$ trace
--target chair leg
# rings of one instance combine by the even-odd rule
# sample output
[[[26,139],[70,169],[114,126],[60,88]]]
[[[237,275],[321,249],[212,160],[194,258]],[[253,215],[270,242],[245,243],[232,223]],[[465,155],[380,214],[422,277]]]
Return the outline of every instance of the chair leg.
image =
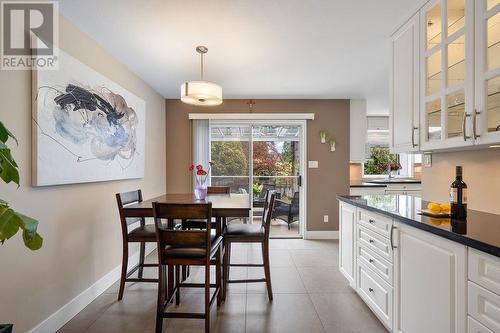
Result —
[[[217,296],[217,306],[221,306],[222,296],[222,270],[221,272],[222,266],[221,258],[222,252],[222,248],[220,245],[219,248],[217,252],[216,253],[216,266],[215,264],[216,272],[216,288],[218,293]]]
[[[268,295],[270,301],[274,300],[273,299],[272,287],[271,282],[270,266],[269,257],[269,245],[267,241],[266,241],[262,243],[262,252],[264,267],[265,276]]]
[[[176,290],[176,305],[179,305],[180,303],[180,289],[179,284],[181,283],[180,276],[180,272],[181,266],[177,265],[175,267],[175,276],[177,289]]]
[[[145,242],[141,242],[140,245],[139,263],[138,274],[138,278],[143,278],[143,268],[145,256]]]
[[[164,307],[165,303],[166,285],[165,276],[166,278],[165,266],[160,264],[159,267],[158,280],[159,278],[158,289],[157,311],[156,320],[156,330],[155,328],[156,333],[162,333],[163,315]]]
[[[223,269],[223,287],[222,285],[223,292],[222,301],[225,301],[226,299],[228,282],[229,278],[229,270],[231,242],[224,241],[224,248]]]
[[[205,333],[209,333],[210,329],[210,264],[209,261],[205,267]]]
[[[122,300],[124,291],[125,283],[128,267],[128,243],[125,239],[123,244],[122,263],[121,275],[119,291],[118,297],[118,300]]]

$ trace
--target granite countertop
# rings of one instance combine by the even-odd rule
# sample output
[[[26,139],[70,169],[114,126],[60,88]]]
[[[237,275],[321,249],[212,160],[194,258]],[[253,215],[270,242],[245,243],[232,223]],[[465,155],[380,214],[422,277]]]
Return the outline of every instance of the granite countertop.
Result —
[[[387,187],[388,184],[421,184],[421,180],[412,178],[394,178],[390,179],[386,178],[376,178],[374,179],[370,179],[354,180],[350,182],[350,187]]]
[[[453,221],[448,218],[440,219],[428,217],[418,214],[422,206],[426,209],[428,202],[418,197],[409,195],[368,195],[358,196],[338,195],[337,199],[344,202],[391,217],[401,222],[437,235],[460,243],[487,253],[500,257],[500,215],[488,213],[472,210],[468,210],[467,222],[459,221]]]

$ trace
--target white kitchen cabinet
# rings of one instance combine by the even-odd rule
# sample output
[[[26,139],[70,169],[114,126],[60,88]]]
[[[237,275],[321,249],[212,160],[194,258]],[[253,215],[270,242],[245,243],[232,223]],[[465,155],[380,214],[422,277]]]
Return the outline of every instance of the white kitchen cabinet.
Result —
[[[355,241],[356,231],[356,207],[340,202],[339,213],[339,233],[340,237],[339,242],[339,270],[347,279],[352,288],[356,288],[356,282],[355,278],[356,270],[356,245]]]
[[[500,3],[497,1],[476,0],[475,3],[475,75],[475,101],[476,105],[472,120],[473,126],[473,134],[476,144],[496,144],[500,142]]]
[[[431,333],[452,332],[461,333],[466,332],[466,320],[467,316],[466,303],[466,247],[460,244],[401,223],[396,223],[394,234],[394,316],[393,331],[407,333]]]
[[[474,87],[473,57],[474,49],[474,0],[453,1],[449,0],[431,0],[423,7],[420,13],[421,22],[420,49],[420,102],[421,150],[437,150],[471,146],[474,142],[472,134],[472,115],[474,111],[473,91]]]
[[[420,25],[419,13],[417,13],[392,36],[391,41],[391,51],[392,61],[390,83],[390,130],[391,134],[390,149],[392,153],[410,152],[419,150],[419,68],[419,23]]]
[[[391,111],[391,143],[393,152],[460,150],[483,148],[500,143],[500,3],[495,0],[429,0],[420,11],[392,36]],[[411,75],[409,49],[414,49],[413,59],[419,59],[418,72],[414,82],[418,85],[418,100],[419,120],[414,127],[409,128],[411,95],[408,83],[404,84]],[[419,30],[418,34],[419,42],[417,47],[409,45],[415,25]],[[408,140],[419,131],[419,143]],[[418,15],[420,23],[414,22]]]
[[[367,123],[366,100],[351,100],[350,103],[350,163],[363,163],[366,159],[366,152],[367,130]]]

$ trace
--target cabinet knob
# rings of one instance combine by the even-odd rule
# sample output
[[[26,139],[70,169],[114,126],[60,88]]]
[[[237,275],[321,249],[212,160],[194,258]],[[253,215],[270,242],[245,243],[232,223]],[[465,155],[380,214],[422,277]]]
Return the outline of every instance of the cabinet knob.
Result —
[[[371,292],[374,292],[374,289],[373,288],[369,288],[370,293]]]
[[[369,239],[369,243],[373,243],[375,241],[373,239]]]
[[[374,262],[374,259],[369,259],[369,262],[372,263]]]
[[[376,222],[372,219],[369,219],[369,223],[374,223]]]

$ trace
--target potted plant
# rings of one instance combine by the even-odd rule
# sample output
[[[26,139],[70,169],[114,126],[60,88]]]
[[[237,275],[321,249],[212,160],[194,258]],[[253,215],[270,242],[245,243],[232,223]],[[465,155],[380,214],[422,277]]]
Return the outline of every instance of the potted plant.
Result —
[[[262,191],[263,187],[263,184],[255,183],[254,183],[252,187],[253,192],[254,196],[254,197],[258,197]]]
[[[389,179],[394,177],[393,172],[395,172],[395,173],[402,168],[400,164],[401,163],[395,162],[393,163],[388,163],[387,165],[388,177]]]
[[[38,222],[32,218],[26,216],[10,208],[8,203],[0,198],[0,244],[2,244],[8,239],[14,236],[18,231],[22,230],[22,236],[25,246],[31,250],[37,250],[41,248],[43,241],[42,237],[37,232]],[[9,147],[7,143],[9,139],[17,144],[17,140],[14,136],[4,125],[0,120],[0,179],[7,184],[13,182],[19,186],[20,182],[18,166],[13,158]],[[11,333],[13,326],[12,324],[0,324],[0,333]]]

